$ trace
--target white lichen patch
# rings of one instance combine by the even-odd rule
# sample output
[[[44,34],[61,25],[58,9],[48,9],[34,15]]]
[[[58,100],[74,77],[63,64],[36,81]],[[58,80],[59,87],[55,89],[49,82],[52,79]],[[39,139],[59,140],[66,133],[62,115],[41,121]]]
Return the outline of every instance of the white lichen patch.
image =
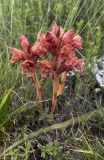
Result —
[[[93,70],[96,80],[100,87],[104,89],[104,57],[103,57],[99,58],[99,59],[95,61],[94,70]]]

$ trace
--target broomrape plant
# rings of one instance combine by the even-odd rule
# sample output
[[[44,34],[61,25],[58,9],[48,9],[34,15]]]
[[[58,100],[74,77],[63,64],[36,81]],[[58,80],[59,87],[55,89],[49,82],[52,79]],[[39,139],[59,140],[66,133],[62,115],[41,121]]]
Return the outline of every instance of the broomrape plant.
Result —
[[[64,30],[62,27],[57,25],[55,21],[54,21],[51,26],[51,30],[45,33],[46,34],[38,33],[38,36],[37,34],[38,41],[31,46],[31,45],[28,40],[25,36],[21,34],[19,39],[19,43],[21,47],[21,51],[15,48],[9,48],[12,54],[10,61],[11,63],[15,63],[18,60],[20,64],[20,70],[21,70],[29,76],[32,80],[36,89],[39,109],[39,111],[42,111],[42,88],[36,75],[36,72],[40,73],[41,77],[45,78],[49,76],[53,79],[53,93],[52,98],[51,113],[54,113],[57,105],[57,97],[61,95],[63,91],[67,74],[70,71],[75,71],[82,70],[84,62],[85,61],[81,58],[79,59],[75,54],[75,50],[78,49],[82,49],[82,38],[78,35],[75,33],[74,29],[72,29],[66,32]],[[41,57],[45,56],[47,54],[51,54],[51,56],[50,60],[47,59],[41,60]],[[59,76],[62,74],[60,84],[59,81]]]

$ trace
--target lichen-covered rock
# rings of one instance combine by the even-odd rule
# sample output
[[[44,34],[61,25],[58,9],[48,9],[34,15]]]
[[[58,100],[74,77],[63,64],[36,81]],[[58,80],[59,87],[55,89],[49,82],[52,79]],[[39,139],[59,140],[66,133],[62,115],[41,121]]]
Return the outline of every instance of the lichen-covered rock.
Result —
[[[100,87],[104,89],[104,57],[99,58],[98,60],[96,60],[94,68],[94,73],[96,80]]]

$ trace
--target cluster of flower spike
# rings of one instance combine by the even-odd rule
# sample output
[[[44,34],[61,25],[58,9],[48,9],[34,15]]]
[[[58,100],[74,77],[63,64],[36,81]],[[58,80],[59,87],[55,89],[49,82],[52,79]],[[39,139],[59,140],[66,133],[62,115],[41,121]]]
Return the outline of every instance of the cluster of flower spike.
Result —
[[[38,102],[39,102],[39,110],[42,110],[42,91],[41,86],[36,76],[35,72],[36,72],[40,73],[42,77],[47,78],[45,77],[49,76],[53,78],[53,88],[52,105],[51,110],[52,114],[54,112],[57,105],[57,97],[62,94],[64,87],[67,72],[72,71],[81,70],[83,67],[84,62],[82,58],[79,59],[75,54],[76,49],[82,49],[82,40],[80,36],[76,34],[74,30],[72,29],[66,32],[64,30],[62,27],[57,25],[56,22],[52,22],[51,30],[45,33],[46,34],[38,33],[38,42],[37,42],[32,45],[31,46],[28,40],[24,35],[20,35],[19,41],[20,47],[21,45],[21,50],[19,50],[15,48],[9,48],[10,52],[11,50],[12,56],[10,62],[14,63],[18,60],[20,63],[20,69],[25,73],[29,75],[33,81],[36,89]],[[61,82],[59,85],[59,75],[62,74]],[[45,59],[42,57],[49,57],[49,59]],[[50,54],[50,57],[45,55]],[[43,59],[45,60],[40,60]]]
[[[11,63],[13,63],[17,60],[21,61],[20,62],[20,67],[23,71],[23,72],[28,74],[30,75],[37,71],[41,73],[42,77],[53,76],[54,72],[57,72],[58,75],[65,71],[70,71],[81,70],[83,66],[83,59],[79,59],[75,54],[75,49],[81,49],[82,47],[82,40],[80,36],[76,34],[74,30],[72,29],[66,32],[65,32],[63,28],[59,26],[57,26],[56,22],[53,22],[51,28],[52,29],[44,34],[40,33],[38,33],[38,42],[35,43],[31,46],[28,40],[24,35],[20,35],[19,41],[20,47],[21,45],[21,50],[19,50],[15,48],[10,48],[11,54],[12,52]],[[50,60],[48,60],[46,59],[41,61],[41,57],[42,57],[47,54],[51,54],[52,55]]]

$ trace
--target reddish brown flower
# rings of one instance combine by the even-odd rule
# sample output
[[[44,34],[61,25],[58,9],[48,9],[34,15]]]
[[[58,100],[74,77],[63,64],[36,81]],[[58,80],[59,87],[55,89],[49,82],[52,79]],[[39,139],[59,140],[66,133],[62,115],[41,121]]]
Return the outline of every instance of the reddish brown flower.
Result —
[[[51,32],[56,35],[57,35],[59,31],[59,27],[58,27],[56,22],[54,20],[51,26]]]
[[[9,48],[10,52],[11,50],[12,56],[10,61],[13,61],[13,59],[15,63],[16,60],[23,60],[30,59],[31,55],[30,50],[30,45],[27,39],[24,35],[20,35],[19,42],[21,46],[22,50],[22,51],[15,48]]]
[[[10,46],[9,50],[11,51],[12,55],[11,60],[10,58],[10,63],[14,63],[18,60],[23,60],[23,52],[15,48],[11,48]]]
[[[30,60],[27,60],[23,61],[20,65],[20,69],[25,73],[26,73],[30,75],[34,73],[36,69],[35,70],[35,65],[33,61]]]
[[[51,53],[53,47],[54,49],[57,45],[58,40],[56,36],[51,32],[48,32],[44,35],[40,33],[38,33],[38,37],[41,47],[42,45],[45,49],[46,48],[47,51]]]
[[[19,43],[21,47],[23,52],[28,53],[29,47],[30,45],[28,40],[25,36],[21,34],[19,38]]]
[[[57,52],[59,47],[60,49],[60,44],[59,46],[62,37],[64,33],[64,29],[62,27],[58,26],[57,26],[56,22],[53,22],[53,23],[51,27],[51,31],[47,32],[45,33],[47,34],[38,33],[38,38],[41,45],[47,49],[47,51],[51,53],[52,55],[57,56]]]
[[[73,45],[75,48],[82,49],[82,38],[78,35],[77,35],[73,37]]]
[[[34,68],[33,70],[35,63],[36,65],[37,60],[39,56],[37,56],[37,51],[38,53],[42,51],[41,50],[38,46],[37,48],[38,49],[34,51],[34,55],[32,51],[31,52],[31,47],[29,43],[29,42],[25,36],[21,34],[19,40],[20,45],[22,49],[23,50],[19,50],[15,48],[9,48],[10,52],[11,50],[12,55],[10,61],[11,63],[15,63],[17,60],[20,61],[20,68],[22,68],[22,70],[26,73],[27,71],[28,75],[30,72],[30,74],[34,72],[35,70]]]
[[[37,55],[40,56],[46,54],[46,50],[47,51],[39,42],[37,42],[35,43],[34,44],[31,48],[31,51],[33,55]]]
[[[64,29],[56,24],[55,20],[52,24],[51,29],[51,31],[50,32],[46,32],[46,34],[42,34],[40,33],[39,32],[38,37],[41,47],[42,45],[45,49],[46,47],[47,52],[51,53],[54,56],[59,56],[60,49],[61,51],[63,47],[67,45],[68,47],[68,45],[72,47],[70,48],[73,48],[73,50],[76,48],[81,49],[82,47],[82,40],[80,36],[75,33],[74,29],[72,29],[66,32],[64,32]]]
[[[82,47],[82,40],[80,36],[75,33],[74,29],[72,29],[66,32],[64,32],[64,29],[56,24],[55,20],[52,24],[50,32],[46,32],[46,34],[43,34],[39,33],[38,36],[39,41],[40,45],[47,49],[47,53],[50,53],[54,56],[52,57],[57,57],[52,59],[56,59],[55,62],[55,64],[57,59],[58,66],[63,66],[63,65],[64,63],[64,67],[62,69],[64,68],[64,70],[75,70],[81,67],[82,65],[82,61],[78,59],[75,55],[75,49],[81,49]]]
[[[51,28],[51,32],[58,38],[62,38],[62,37],[64,34],[64,29],[60,26],[57,25],[55,21],[53,21]]]
[[[47,42],[53,46],[56,46],[58,42],[58,38],[55,36],[56,35],[51,32],[47,32],[46,35],[46,42]]]
[[[46,40],[46,35],[43,34],[39,32],[38,34],[38,38],[40,45],[48,51],[50,46],[50,45]]]
[[[57,59],[59,63],[63,63],[62,62],[68,63],[69,59],[69,58],[72,54],[74,57],[75,54],[73,48],[70,44],[67,44],[63,46],[59,51]]]
[[[70,44],[74,47],[72,48],[76,48],[81,49],[82,47],[82,38],[78,35],[75,33],[74,29],[72,29],[68,31],[63,35],[62,42],[65,44]]]
[[[65,71],[69,72],[70,71],[79,71],[83,69],[84,61],[81,57],[81,59],[79,59],[75,56],[71,56],[73,57],[70,57],[70,64],[68,64],[62,63],[61,67],[59,68],[58,73],[59,74],[63,73]]]
[[[52,76],[53,74],[53,66],[51,61],[47,60],[42,60],[44,61],[39,61],[40,65],[40,68],[41,76],[45,78],[48,76]]]
[[[71,45],[74,35],[75,37],[75,33],[74,29],[72,29],[64,33],[63,38],[62,36],[62,40],[64,43],[65,44],[69,43],[68,44],[70,43]]]

